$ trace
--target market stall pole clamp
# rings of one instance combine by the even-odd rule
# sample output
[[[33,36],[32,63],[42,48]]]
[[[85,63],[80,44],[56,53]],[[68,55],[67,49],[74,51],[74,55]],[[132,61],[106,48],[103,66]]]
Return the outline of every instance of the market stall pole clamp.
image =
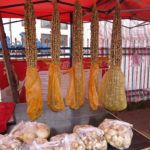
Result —
[[[102,107],[106,108],[107,110],[114,111],[119,111],[123,110],[127,107],[127,103],[125,89],[125,81],[123,72],[121,70],[122,51],[122,45],[121,26],[120,5],[118,1],[119,0],[117,0],[117,4],[116,6],[115,13],[113,21],[112,37],[111,42],[110,61],[110,68],[104,75],[103,79],[101,80],[99,92],[99,101]]]
[[[43,105],[42,92],[42,86],[40,78],[38,73],[37,64],[37,53],[36,40],[35,15],[33,4],[31,1],[32,0],[26,0],[25,7],[25,19],[24,17],[25,23],[25,31],[26,53],[27,69],[25,83],[26,81],[26,91],[27,109],[27,113],[29,117],[30,120],[35,120],[41,116],[42,114]]]
[[[91,28],[91,42],[90,46],[91,46],[90,50],[91,54],[91,64],[89,80],[88,85],[88,103],[89,107],[93,110],[97,110],[98,108],[98,78],[99,72],[98,55],[98,45],[99,29],[99,23],[98,12],[96,6],[96,1],[95,4],[94,3],[92,11]]]

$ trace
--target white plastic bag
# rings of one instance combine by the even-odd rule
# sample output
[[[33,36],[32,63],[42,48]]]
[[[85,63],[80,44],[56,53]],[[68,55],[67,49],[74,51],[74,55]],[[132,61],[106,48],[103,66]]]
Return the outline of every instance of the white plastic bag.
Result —
[[[132,124],[129,124],[129,123],[117,120],[110,119],[106,119],[99,125],[98,129],[99,128],[104,131],[104,135],[105,137],[107,142],[112,146],[116,148],[121,150],[129,148],[129,147],[131,144],[132,139],[133,135],[132,128]]]
[[[84,144],[81,140],[76,133],[71,133],[73,134],[63,134],[57,135],[51,138],[51,141],[59,141],[62,146],[62,149],[57,148],[57,150],[84,150],[86,149]],[[56,150],[56,147],[55,148]]]
[[[47,142],[43,144],[38,144],[35,140],[29,148],[29,150],[59,150],[57,149],[53,149],[56,147],[60,147],[60,143],[56,141],[54,142]],[[61,150],[63,150],[62,148]]]
[[[88,125],[77,125],[73,130],[73,132],[78,134],[78,135],[81,139],[85,145],[86,147],[86,149],[91,150],[106,150],[107,148],[107,143],[104,137],[104,133],[101,129]]]
[[[23,148],[21,142],[14,137],[15,136],[9,135],[3,135],[5,136],[0,136],[0,150],[23,150]]]
[[[29,121],[25,122],[23,121],[21,122],[13,128],[13,130],[9,133],[19,139],[25,143],[29,144],[33,144],[32,143],[36,138],[40,138],[47,139],[50,133],[50,131],[49,127],[45,124],[36,122],[31,122]]]

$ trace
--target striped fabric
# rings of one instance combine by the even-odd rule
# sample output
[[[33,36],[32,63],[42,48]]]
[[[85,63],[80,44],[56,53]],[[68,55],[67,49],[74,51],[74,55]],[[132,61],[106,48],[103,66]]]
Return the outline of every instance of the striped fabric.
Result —
[[[126,87],[127,98],[128,102],[138,102],[142,100],[146,100],[150,99],[150,81],[149,77],[150,73],[150,25],[144,25],[144,21],[126,20],[122,20],[122,25],[124,25],[127,27],[122,27],[122,45],[123,49],[122,68],[123,73],[124,71],[125,79],[125,89]],[[100,48],[99,53],[100,56],[109,56],[110,51],[110,47],[112,28],[112,23],[104,21],[100,21],[99,48]],[[139,26],[138,25],[140,24],[143,23],[143,25]]]

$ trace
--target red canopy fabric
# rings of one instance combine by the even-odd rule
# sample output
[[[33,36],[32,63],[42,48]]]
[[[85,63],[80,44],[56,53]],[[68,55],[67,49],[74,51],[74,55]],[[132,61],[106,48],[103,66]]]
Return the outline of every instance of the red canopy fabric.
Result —
[[[150,0],[120,0],[121,5],[121,13],[122,19],[128,19],[145,20],[149,20],[150,18]],[[24,6],[25,0],[0,0],[0,10],[3,18],[24,18]],[[52,11],[53,7],[53,3],[52,0],[31,0],[33,1],[36,15],[37,18],[51,20]],[[114,7],[116,3],[116,0],[96,0],[97,4],[97,7],[99,11],[99,19],[102,20],[107,20],[112,19]],[[71,12],[73,12],[75,0],[58,0],[58,5],[61,16],[61,22],[64,22],[69,23],[70,21],[70,16]],[[83,20],[86,21],[90,21],[91,15],[91,9],[95,0],[80,0],[83,10]]]

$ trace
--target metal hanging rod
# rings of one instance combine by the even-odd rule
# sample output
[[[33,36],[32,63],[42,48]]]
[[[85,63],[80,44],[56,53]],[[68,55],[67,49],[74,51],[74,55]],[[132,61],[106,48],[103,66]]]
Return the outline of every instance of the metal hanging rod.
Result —
[[[5,25],[15,23],[24,21],[24,19],[20,20],[19,20],[8,22],[2,24]]]
[[[0,11],[0,13],[12,14],[17,16],[21,16],[23,17],[25,16],[21,14],[8,12],[4,11]]]

